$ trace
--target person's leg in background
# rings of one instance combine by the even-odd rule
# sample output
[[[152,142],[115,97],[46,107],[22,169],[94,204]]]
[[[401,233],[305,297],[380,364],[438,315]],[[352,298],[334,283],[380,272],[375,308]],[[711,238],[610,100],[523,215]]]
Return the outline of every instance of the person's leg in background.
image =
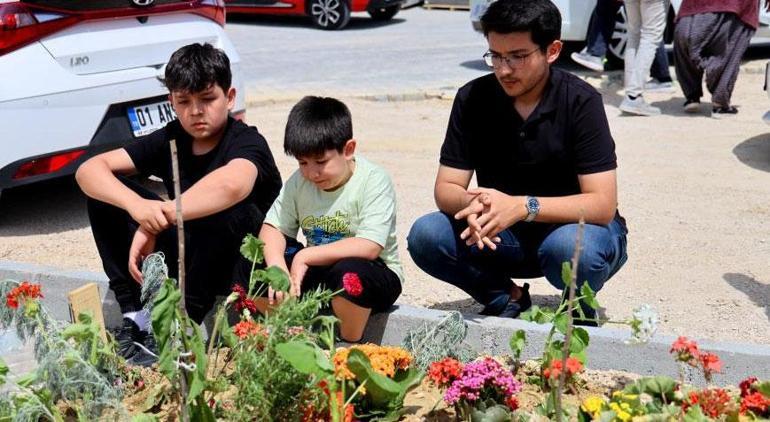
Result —
[[[731,13],[721,13],[720,23],[713,29],[714,34],[711,38],[709,51],[710,55],[704,59],[703,66],[705,72],[707,89],[712,93],[713,116],[737,114],[738,109],[731,105],[731,97],[739,73],[741,60],[748,47],[755,30],[747,26],[735,15]]]
[[[709,13],[683,17],[677,22],[674,35],[674,62],[677,79],[685,97],[684,111],[690,113],[698,112],[700,105],[700,99],[703,95],[702,88],[703,72],[701,62],[701,52],[706,43],[706,36],[712,28],[708,27],[714,24],[716,15]]]
[[[576,62],[592,70],[602,72],[605,67],[605,60],[607,51],[615,25],[616,16],[622,4],[616,0],[598,0],[593,12],[589,25],[586,38],[586,47],[580,52],[572,53],[570,57]]]

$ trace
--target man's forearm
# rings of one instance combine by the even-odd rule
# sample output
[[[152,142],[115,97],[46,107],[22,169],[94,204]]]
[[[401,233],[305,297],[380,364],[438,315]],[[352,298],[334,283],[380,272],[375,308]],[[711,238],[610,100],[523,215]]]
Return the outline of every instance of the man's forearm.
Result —
[[[454,215],[454,214],[468,206],[473,197],[473,195],[468,194],[467,190],[457,185],[449,183],[441,183],[436,185],[434,190],[435,192],[434,196],[437,207],[442,211],[448,214]]]
[[[535,221],[547,223],[574,223],[578,221],[582,215],[586,222],[591,224],[606,225],[610,223],[615,215],[617,207],[617,203],[611,199],[596,193],[582,193],[582,194],[560,197],[538,197],[540,204],[540,210]],[[524,206],[523,201],[521,206]]]

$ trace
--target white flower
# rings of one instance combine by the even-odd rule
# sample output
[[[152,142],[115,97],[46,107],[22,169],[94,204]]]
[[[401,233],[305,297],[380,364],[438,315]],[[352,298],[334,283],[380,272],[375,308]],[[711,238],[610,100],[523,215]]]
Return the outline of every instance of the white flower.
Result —
[[[650,340],[657,330],[658,318],[657,314],[653,308],[648,304],[644,304],[634,310],[632,319],[628,322],[632,329],[632,337],[625,341],[628,344],[645,344]]]

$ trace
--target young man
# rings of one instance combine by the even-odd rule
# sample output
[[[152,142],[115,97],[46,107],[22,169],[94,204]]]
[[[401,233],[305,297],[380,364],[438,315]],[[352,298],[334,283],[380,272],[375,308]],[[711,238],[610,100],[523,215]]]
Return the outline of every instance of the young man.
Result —
[[[290,295],[297,296],[302,292],[322,286],[333,291],[342,290],[331,302],[333,311],[340,321],[340,337],[346,341],[355,342],[361,339],[370,313],[389,309],[401,293],[402,271],[398,255],[396,237],[396,199],[392,182],[385,171],[360,156],[355,156],[356,142],[353,136],[350,112],[344,104],[333,98],[305,97],[291,109],[285,132],[284,148],[286,153],[297,158],[299,169],[289,178],[266,217],[259,236],[265,242],[264,253],[266,267],[276,265],[290,274],[291,284]],[[266,299],[258,300],[258,307],[262,312],[283,299],[282,293],[268,290]],[[307,247],[303,247],[295,238],[300,228],[307,241]],[[241,274],[239,280],[248,281],[247,274]]]
[[[230,63],[225,53],[207,44],[191,44],[180,49],[172,55],[166,67],[164,83],[170,92],[169,99],[178,117],[163,128],[122,148],[98,155],[85,162],[77,171],[76,178],[83,191],[89,196],[88,211],[95,240],[113,291],[124,315],[123,327],[117,334],[122,356],[144,363],[148,357],[139,353],[133,342],[152,344],[152,336],[147,334],[149,318],[140,301],[142,258],[155,251],[164,251],[171,277],[177,277],[176,211],[169,140],[176,139],[179,156],[182,210],[185,227],[186,303],[188,314],[199,323],[213,304],[216,294],[226,291],[232,281],[241,241],[246,234],[258,230],[265,213],[280,190],[281,179],[266,141],[255,128],[229,117],[237,93],[231,85]],[[162,178],[170,200],[165,200],[124,176],[140,173],[144,176],[153,175]]]
[[[600,94],[585,82],[566,72],[550,67],[561,52],[559,11],[550,0],[497,0],[480,20],[490,49],[483,57],[495,73],[472,81],[460,89],[455,100],[441,154],[434,194],[439,211],[423,216],[414,223],[408,237],[409,250],[415,263],[430,275],[461,288],[484,306],[483,314],[514,317],[531,305],[527,283],[522,289],[511,282],[511,277],[533,278],[544,275],[554,287],[564,288],[561,276],[562,263],[572,258],[579,218],[583,216],[587,222],[578,274],[578,284],[586,282],[597,291],[626,261],[626,227],[616,208],[616,156]],[[479,188],[469,189],[469,184],[475,172]],[[595,314],[586,308],[589,318]]]
[[[683,0],[677,18],[674,39],[674,56],[676,73],[686,99],[683,106],[685,112],[696,113],[700,108],[700,99],[703,95],[702,86],[704,73],[707,87],[712,96],[712,113],[713,117],[735,115],[739,110],[731,104],[731,96],[738,76],[741,59],[759,25],[759,2],[755,0]],[[765,0],[765,8],[770,10],[770,1]]]

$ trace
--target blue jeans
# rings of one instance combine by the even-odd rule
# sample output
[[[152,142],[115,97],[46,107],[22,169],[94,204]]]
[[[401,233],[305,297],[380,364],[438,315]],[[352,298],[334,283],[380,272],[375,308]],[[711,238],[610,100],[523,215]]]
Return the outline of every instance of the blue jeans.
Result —
[[[480,250],[475,246],[468,246],[458,237],[468,224],[441,212],[433,212],[418,219],[413,225],[407,238],[409,252],[414,262],[429,275],[460,288],[485,307],[481,313],[491,315],[500,314],[510,300],[511,278],[534,278],[544,276],[557,289],[563,290],[565,286],[561,277],[562,264],[573,257],[578,224],[518,223],[498,234],[501,240],[495,252],[488,248]],[[626,247],[627,230],[622,220],[617,216],[608,226],[586,224],[577,280],[578,289],[586,280],[594,291],[599,291],[607,280],[615,274],[627,260]],[[593,318],[596,312],[583,305],[583,310],[589,318]]]

